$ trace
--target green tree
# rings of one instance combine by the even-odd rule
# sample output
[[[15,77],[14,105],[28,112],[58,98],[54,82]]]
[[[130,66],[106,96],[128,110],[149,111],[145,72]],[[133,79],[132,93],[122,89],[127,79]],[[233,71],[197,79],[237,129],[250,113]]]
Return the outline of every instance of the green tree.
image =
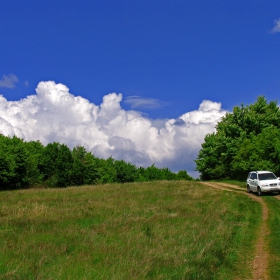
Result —
[[[104,181],[102,182],[108,181],[108,177],[107,179],[99,179],[104,175],[101,175],[102,171],[103,163],[103,161],[101,165],[99,170],[98,167],[99,162],[100,164],[100,160],[94,156],[91,152],[89,152],[82,146],[78,146],[73,149],[72,154],[73,161],[72,174],[72,185],[96,184],[99,182]],[[105,160],[104,165],[106,165],[106,161]]]
[[[143,182],[148,181],[148,177],[147,179],[146,174],[145,170],[146,171],[144,167],[138,167],[136,171],[136,175],[135,180],[137,182]]]
[[[71,184],[74,185],[81,185],[85,184],[86,176],[86,156],[87,152],[85,148],[81,146],[77,146],[79,147],[75,147],[72,152],[73,164],[72,169]]]
[[[160,169],[161,175],[162,180],[175,180],[176,178],[176,174],[172,172],[169,168],[165,167],[165,168]]]
[[[73,161],[71,152],[69,148],[64,144],[62,144],[55,142],[47,145],[43,151],[42,159],[40,163],[40,169],[43,175],[43,177],[47,184],[52,187],[64,187],[71,184],[71,177]]]
[[[237,179],[235,178],[243,179],[250,170],[255,169],[270,169],[279,170],[278,163],[273,162],[279,157],[279,150],[277,140],[273,141],[278,133],[280,128],[280,111],[276,101],[272,101],[268,103],[264,96],[260,96],[255,103],[248,106],[243,105],[234,107],[233,112],[228,114],[217,124],[215,133],[206,135],[204,142],[196,160],[196,168],[201,174],[201,179],[207,180],[210,179],[226,178]]]
[[[263,129],[263,131],[257,135],[251,135],[250,139],[245,139],[241,142],[240,147],[238,151],[233,160],[232,166],[234,173],[238,179],[244,178],[247,174],[249,170],[269,170],[273,171],[278,174],[280,174],[280,129],[278,129],[274,126],[270,126]]]
[[[43,177],[41,173],[39,168],[43,153],[44,147],[40,142],[41,141],[31,141],[25,143],[25,146],[27,154],[27,169],[28,185],[31,186],[42,183]]]
[[[3,135],[0,135],[0,189],[15,189],[24,188],[28,187],[27,162],[27,155],[23,140],[15,136],[11,137],[7,137]]]
[[[145,176],[148,180],[149,181],[162,180],[162,173],[160,169],[158,168],[153,164],[152,165],[146,168],[145,172]]]
[[[114,164],[115,166],[116,172],[116,176],[117,182],[121,183],[130,182],[134,182],[136,177],[137,172],[137,168],[133,164],[125,162],[124,160],[116,160]]]
[[[128,163],[123,160],[116,160],[111,157],[107,159],[100,159],[96,157],[81,146],[77,146],[71,151],[65,144],[61,144],[57,142],[49,143],[45,147],[38,141],[25,142],[21,139],[15,136],[11,137],[0,134],[0,189],[15,189],[31,187],[41,183],[51,187],[65,187],[71,185],[77,185],[120,182],[121,183],[139,181],[167,180],[186,179],[191,178],[186,172],[180,171],[177,175],[167,168],[157,168],[154,164],[148,168],[141,167],[137,168],[134,164]]]
[[[187,180],[191,181],[194,180],[187,172],[186,170],[180,170],[177,174],[176,179],[179,180]]]
[[[97,162],[97,179],[96,183],[112,183],[117,182],[117,175],[114,163],[115,163],[115,160],[111,157],[107,159],[98,159]]]

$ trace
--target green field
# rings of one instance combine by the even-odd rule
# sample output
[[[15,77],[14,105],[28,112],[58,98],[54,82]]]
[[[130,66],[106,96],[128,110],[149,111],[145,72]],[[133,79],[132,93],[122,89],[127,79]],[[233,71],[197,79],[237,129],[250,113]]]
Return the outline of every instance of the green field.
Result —
[[[270,275],[271,279],[279,279],[280,269],[279,265],[280,257],[280,204],[279,200],[275,199],[272,194],[264,197],[264,199],[270,211],[269,218],[268,216],[268,221],[270,236],[268,243],[269,243],[269,250],[270,256],[269,267]]]
[[[253,257],[254,243],[255,236],[261,221],[261,205],[243,194],[218,190],[203,186],[198,182],[170,181],[168,182],[157,182],[87,186],[61,189],[36,189],[0,192],[0,279],[208,279],[250,279],[250,261]]]

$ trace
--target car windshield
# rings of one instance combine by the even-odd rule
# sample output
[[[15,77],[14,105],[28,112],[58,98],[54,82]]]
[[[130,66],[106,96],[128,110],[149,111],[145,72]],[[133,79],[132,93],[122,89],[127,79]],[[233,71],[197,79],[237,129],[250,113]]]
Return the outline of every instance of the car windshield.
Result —
[[[275,173],[261,173],[263,174],[258,174],[259,180],[268,180],[277,179],[277,177],[273,174]]]

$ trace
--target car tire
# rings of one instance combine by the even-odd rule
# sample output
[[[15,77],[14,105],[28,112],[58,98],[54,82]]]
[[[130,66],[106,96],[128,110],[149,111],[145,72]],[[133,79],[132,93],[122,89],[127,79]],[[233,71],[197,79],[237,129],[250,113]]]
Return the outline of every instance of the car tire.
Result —
[[[251,193],[252,192],[249,185],[247,185],[247,193]]]
[[[262,192],[260,187],[259,186],[257,190],[258,196],[262,196]]]

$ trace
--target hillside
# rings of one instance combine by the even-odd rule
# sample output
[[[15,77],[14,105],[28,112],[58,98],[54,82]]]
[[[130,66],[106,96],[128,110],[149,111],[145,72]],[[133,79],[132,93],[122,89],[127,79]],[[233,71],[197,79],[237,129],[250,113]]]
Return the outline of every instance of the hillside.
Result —
[[[0,253],[0,279],[171,279],[227,279],[242,278],[251,279],[250,261],[254,256],[255,246],[254,242],[261,220],[261,205],[242,193],[217,190],[198,182],[176,181],[100,185],[59,189],[21,190],[0,192],[1,205],[0,210],[0,245],[2,249]]]

